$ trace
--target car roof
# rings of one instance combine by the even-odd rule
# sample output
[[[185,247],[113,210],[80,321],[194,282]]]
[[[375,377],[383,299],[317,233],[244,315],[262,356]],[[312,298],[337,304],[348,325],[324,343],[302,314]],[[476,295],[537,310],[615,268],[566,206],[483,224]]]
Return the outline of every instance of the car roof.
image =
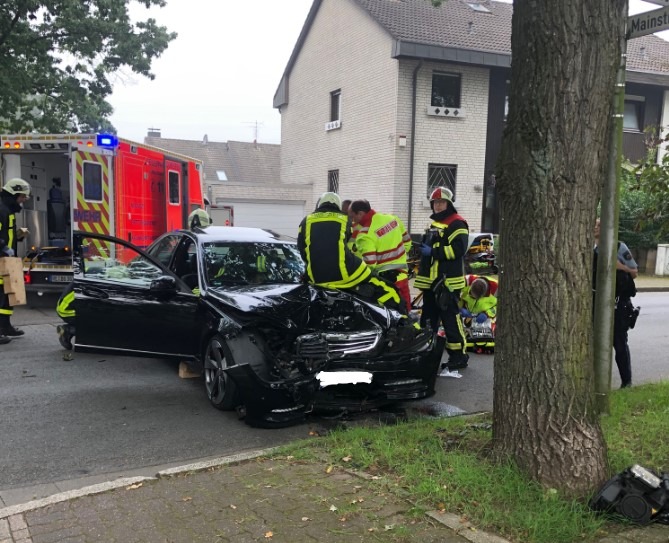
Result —
[[[294,242],[296,239],[266,229],[246,227],[214,226],[209,226],[205,228],[199,228],[192,232],[197,237],[199,241],[204,243],[220,241],[239,242],[264,242],[262,243]]]

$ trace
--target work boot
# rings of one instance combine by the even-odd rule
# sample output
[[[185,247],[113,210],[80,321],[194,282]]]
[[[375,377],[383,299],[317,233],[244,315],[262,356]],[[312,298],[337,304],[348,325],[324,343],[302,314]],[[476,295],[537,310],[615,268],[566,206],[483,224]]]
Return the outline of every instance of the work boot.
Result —
[[[10,337],[17,337],[22,336],[26,333],[24,331],[10,325],[9,327],[5,327],[0,329],[0,335],[2,335]]]
[[[4,335],[0,335],[0,345],[6,344],[10,342],[11,340],[11,338]]]
[[[69,350],[73,350],[72,341],[72,335],[70,332],[68,325],[60,325],[56,327],[59,339],[59,342],[64,349]]]
[[[459,369],[463,369],[468,367],[468,363],[469,355],[462,353],[456,354],[451,354],[446,365],[450,371]]]

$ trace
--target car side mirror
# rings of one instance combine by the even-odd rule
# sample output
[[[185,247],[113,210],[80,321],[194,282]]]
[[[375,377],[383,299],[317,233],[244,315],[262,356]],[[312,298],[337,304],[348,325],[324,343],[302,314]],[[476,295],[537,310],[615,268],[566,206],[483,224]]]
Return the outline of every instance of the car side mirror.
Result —
[[[150,291],[154,293],[165,294],[176,293],[178,289],[176,279],[170,276],[161,276],[151,281],[150,286]]]

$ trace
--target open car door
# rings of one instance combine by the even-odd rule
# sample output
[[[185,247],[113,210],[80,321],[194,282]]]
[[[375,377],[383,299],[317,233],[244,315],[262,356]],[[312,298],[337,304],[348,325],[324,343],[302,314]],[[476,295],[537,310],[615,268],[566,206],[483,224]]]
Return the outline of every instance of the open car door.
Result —
[[[164,358],[198,359],[204,315],[197,296],[162,264],[128,242],[109,236],[78,231],[74,236],[74,282],[76,322],[75,351],[99,351]]]

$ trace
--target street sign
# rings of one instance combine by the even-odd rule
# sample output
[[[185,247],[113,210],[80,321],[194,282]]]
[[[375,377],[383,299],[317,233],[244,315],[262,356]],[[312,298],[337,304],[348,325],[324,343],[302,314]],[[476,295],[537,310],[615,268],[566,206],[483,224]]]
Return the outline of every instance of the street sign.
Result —
[[[662,6],[669,6],[669,0],[643,0],[646,2],[656,4]]]
[[[658,32],[664,30],[669,29],[669,2],[662,2],[668,6],[658,9],[628,17],[627,26],[627,39],[631,39]],[[657,4],[661,0],[657,0]]]

